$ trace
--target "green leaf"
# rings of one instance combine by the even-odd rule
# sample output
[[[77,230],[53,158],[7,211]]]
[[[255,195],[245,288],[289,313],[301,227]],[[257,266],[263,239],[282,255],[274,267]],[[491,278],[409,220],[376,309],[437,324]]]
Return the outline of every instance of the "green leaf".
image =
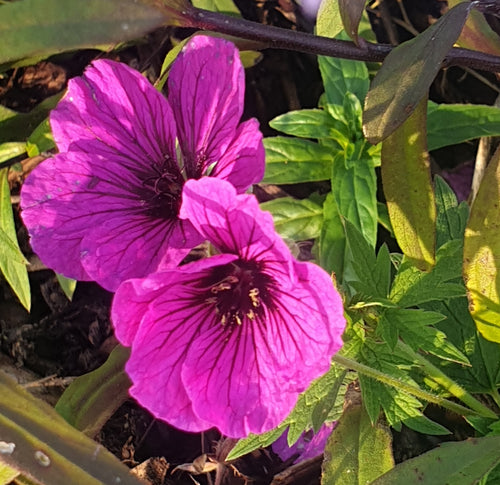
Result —
[[[29,157],[33,157],[38,155],[41,153],[55,148],[55,143],[52,135],[51,130],[48,119],[41,122],[29,137],[27,141],[26,146],[27,152]]]
[[[72,301],[73,295],[76,288],[77,281],[73,279],[69,278],[66,277],[60,274],[56,273],[56,277],[65,295],[68,299],[68,300]]]
[[[319,261],[322,268],[329,272],[334,272],[339,282],[343,282],[347,246],[344,226],[333,195],[330,191],[326,198],[323,207],[323,212],[324,218],[321,230],[319,242]]]
[[[0,105],[0,143],[16,141],[23,142],[27,139],[41,122],[46,119],[51,109],[54,108],[62,96],[62,92],[44,100],[31,111],[28,113],[18,113]],[[24,3],[24,1],[18,3]]]
[[[333,420],[338,419],[343,402],[343,396],[345,392],[345,386],[344,379],[347,373],[336,365],[332,365],[327,373],[314,381],[306,391],[300,394],[296,405],[290,415],[275,429],[260,435],[249,434],[250,436],[239,441],[228,455],[227,460],[232,460],[251,452],[258,448],[269,446],[289,427],[287,439],[290,446],[299,438],[303,431],[310,428],[313,423],[317,431],[327,418]],[[335,414],[335,407],[338,409]]]
[[[84,1],[74,0],[23,0],[2,5],[2,15],[0,21],[0,37],[3,41],[0,45],[0,69],[13,66],[16,61],[27,58],[36,58],[41,59],[60,52],[94,47],[104,44],[114,44],[138,38],[168,22],[175,23],[183,8],[189,7],[188,3],[180,0],[170,1],[168,10],[155,8],[151,2],[128,0],[88,0]]]
[[[469,209],[467,203],[462,203],[458,206],[456,195],[441,177],[435,176],[434,182],[437,214],[436,225],[436,245],[438,249],[445,243],[450,240],[456,239],[463,240],[465,229],[469,214]]]
[[[22,142],[6,142],[0,144],[0,163],[7,161],[13,158],[23,154],[26,152],[26,144]]]
[[[377,329],[382,336],[387,335],[391,336],[390,341],[385,339],[392,349],[396,346],[397,340],[393,340],[394,328],[407,345],[408,345],[415,351],[421,350],[421,351],[432,354],[442,359],[456,362],[461,364],[470,365],[468,359],[452,344],[447,339],[444,333],[436,329],[433,325],[440,321],[444,320],[446,317],[440,313],[414,309],[388,308],[381,316]]]
[[[436,324],[437,328],[446,333],[447,339],[466,356],[472,366],[466,367],[450,362],[441,361],[444,370],[449,377],[473,393],[495,393],[500,384],[500,346],[483,338],[478,332],[468,310],[468,304],[465,296],[448,301],[442,300],[428,302],[423,305],[425,309],[435,311],[445,316],[446,320]]]
[[[325,450],[325,456],[322,468],[322,485],[358,485],[370,483],[384,473],[393,468],[394,464],[391,447],[392,437],[389,429],[378,421],[373,427],[366,412],[361,405],[351,405],[344,412],[328,441]]]
[[[300,200],[289,197],[283,197],[266,202],[261,204],[261,209],[270,212],[273,216],[275,228],[282,238],[297,241],[319,238],[323,221],[323,207],[309,199]]]
[[[420,270],[429,270],[435,264],[436,212],[434,194],[431,178],[429,155],[426,148],[425,132],[426,120],[426,101],[422,100],[413,114],[391,135],[382,143],[382,181],[392,226],[398,243],[405,255],[412,260]]]
[[[238,17],[241,17],[240,11],[236,6],[232,0],[193,0],[193,6],[214,12],[218,12]]]
[[[8,169],[4,169],[0,171],[0,227],[1,239],[6,244],[2,244],[0,251],[0,270],[23,306],[29,311],[31,304],[31,296],[26,261],[20,250],[17,239],[10,198],[10,191],[7,177],[8,173]]]
[[[70,424],[90,437],[95,436],[120,405],[128,399],[128,390],[131,384],[130,380],[124,369],[125,364],[130,354],[130,349],[118,345],[111,353],[105,363],[97,369],[85,375],[76,378],[64,392],[55,406],[56,411]]]
[[[19,474],[19,473],[16,469],[12,468],[5,464],[0,462],[0,485],[9,485]],[[8,443],[7,446],[9,446]]]
[[[114,456],[103,447],[72,427],[46,403],[33,397],[4,374],[0,372],[0,435],[3,442],[12,444],[10,453],[2,453],[2,462],[24,474],[33,478],[43,485],[140,485],[141,482],[130,474],[128,469]]]
[[[472,6],[470,2],[463,2],[450,10],[435,23],[414,38],[394,48],[387,57],[376,75],[366,98],[363,120],[364,132],[367,139],[374,144],[378,143],[386,138],[405,122],[425,96],[431,84],[441,67],[441,63],[457,39],[466,20]]]
[[[493,437],[474,438],[459,442],[449,442],[441,444],[438,448],[411,459],[402,462],[381,477],[374,481],[370,485],[399,485],[403,483],[407,485],[428,485],[447,484],[474,485],[482,477],[495,467],[500,461],[500,437]]]
[[[345,31],[354,42],[359,46],[358,37],[358,29],[365,8],[366,0],[339,0],[339,7],[342,20]]]
[[[498,148],[486,169],[476,197],[472,206],[468,223],[465,231],[464,246],[464,258],[463,271],[466,284],[470,311],[478,329],[485,338],[494,342],[500,343],[500,272],[499,268],[500,254],[500,238],[498,237],[500,229],[500,152]]]
[[[325,90],[326,99],[328,104],[343,106],[345,93],[350,92],[354,94],[362,104],[369,89],[369,77],[366,65],[362,62],[323,56],[318,56],[318,62]]]
[[[316,29],[316,34],[320,36],[335,38],[343,29],[343,24],[339,9],[338,1],[334,0],[322,0],[317,16]]]
[[[446,146],[455,145],[469,140],[486,136],[496,136],[500,135],[500,109],[494,106],[478,105],[450,104],[437,104],[428,102],[427,133],[428,150],[434,150]]]
[[[340,154],[336,156],[333,162],[331,178],[331,187],[337,203],[339,213],[355,225],[371,245],[375,247],[377,232],[377,222],[378,216],[376,194],[377,188],[376,175],[373,161],[363,157],[364,142],[358,142],[354,147],[354,152],[346,159]]]
[[[451,240],[438,249],[436,265],[431,272],[425,273],[416,268],[410,260],[405,259],[400,266],[391,289],[390,298],[394,303],[403,308],[419,305],[425,302],[436,300],[444,300],[464,296],[465,289],[462,283],[457,283],[457,279],[461,277],[460,258],[462,247],[461,241]]]
[[[263,183],[280,184],[288,184],[326,180],[330,179],[333,155],[329,149],[313,142],[293,138],[277,137],[264,138],[264,144],[266,151],[266,171]]]
[[[391,273],[391,265],[390,256],[386,245],[382,245],[377,258],[373,248],[359,231],[350,221],[345,220],[345,229],[349,246],[353,256],[352,263],[356,276],[356,280],[350,280],[347,282],[363,295],[362,296],[373,302],[372,297],[386,299],[389,293]]]
[[[336,120],[326,111],[319,109],[304,109],[283,114],[273,119],[269,124],[272,128],[289,135],[305,138],[313,138],[317,139],[324,138],[340,138],[343,144],[349,143],[348,136],[349,134],[344,123]]]

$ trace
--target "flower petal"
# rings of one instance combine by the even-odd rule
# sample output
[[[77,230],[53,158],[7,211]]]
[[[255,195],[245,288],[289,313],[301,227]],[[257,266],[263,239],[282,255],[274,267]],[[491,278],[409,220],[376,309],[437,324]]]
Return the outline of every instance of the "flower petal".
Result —
[[[237,254],[244,260],[263,261],[272,269],[274,279],[281,278],[281,283],[287,285],[290,281],[290,274],[293,274],[293,258],[287,246],[275,231],[272,216],[268,213],[261,210],[256,198],[252,195],[245,194],[237,195],[235,189],[229,182],[211,177],[204,177],[199,180],[188,180],[184,186],[183,191],[182,203],[179,215],[180,219],[188,219],[201,234],[223,253]]]
[[[265,168],[265,152],[262,140],[262,134],[259,130],[257,121],[252,119],[243,123],[238,127],[235,138],[215,166],[210,175],[216,177],[227,180],[233,184],[238,192],[242,193],[249,188],[252,184],[258,183],[263,179]]]
[[[186,392],[181,377],[182,366],[191,345],[200,334],[211,331],[213,317],[210,311],[212,307],[196,300],[196,286],[211,267],[228,263],[234,260],[234,256],[222,255],[205,260],[188,264],[178,269],[152,275],[144,279],[125,282],[119,287],[113,300],[112,317],[117,337],[123,344],[128,345],[132,342],[131,356],[126,366],[126,370],[133,383],[130,393],[143,406],[158,418],[187,431],[202,431],[214,426],[201,419],[193,412],[191,401]]]
[[[329,369],[331,357],[342,345],[341,334],[345,325],[341,301],[326,273],[318,267],[309,263],[297,263],[296,269],[300,279],[293,289],[285,292],[279,287],[274,288],[274,307],[267,307],[265,317],[253,321],[247,320],[241,326],[225,327],[219,325],[218,331],[202,332],[191,344],[183,366],[182,378],[188,394],[192,401],[195,414],[205,421],[212,423],[224,434],[231,437],[242,437],[252,433],[262,433],[278,425],[293,409],[299,393],[304,391],[311,382]]]
[[[107,157],[118,156],[123,169],[142,171],[153,163],[162,161],[167,154],[175,160],[175,145],[176,129],[172,111],[166,100],[142,75],[124,64],[106,60],[93,61],[82,77],[69,80],[67,93],[51,113],[50,122],[56,143],[60,152],[76,150],[92,153],[97,151]]]
[[[81,244],[82,263],[89,276],[109,291],[114,291],[122,281],[147,275],[156,271],[161,267],[174,267],[189,253],[190,249],[203,241],[188,221],[156,219],[142,215],[111,213],[105,223],[88,228],[86,235]]]
[[[199,178],[198,167],[199,163],[218,161],[234,138],[236,130],[243,111],[244,93],[244,72],[236,47],[230,42],[223,39],[208,36],[198,35],[189,41],[178,56],[173,66],[168,79],[168,100],[174,112],[177,125],[180,146],[184,156],[184,162],[188,178]]]

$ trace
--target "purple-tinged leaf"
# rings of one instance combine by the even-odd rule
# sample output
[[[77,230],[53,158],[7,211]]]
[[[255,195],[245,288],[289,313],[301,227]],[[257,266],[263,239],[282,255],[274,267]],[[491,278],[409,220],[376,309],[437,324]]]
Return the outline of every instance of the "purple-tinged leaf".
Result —
[[[500,151],[497,149],[486,170],[477,195],[472,206],[468,223],[465,231],[463,272],[469,301],[469,309],[479,331],[485,339],[500,343],[500,240],[498,236],[500,229]]]
[[[435,265],[436,213],[435,200],[431,178],[429,158],[426,143],[426,114],[427,100],[423,99],[419,104],[414,113],[391,135],[382,143],[381,166],[382,180],[389,213],[396,239],[404,254],[421,270],[429,270]]]
[[[339,0],[339,7],[345,31],[354,42],[355,44],[359,46],[358,30],[359,26],[365,6],[367,0]]]
[[[442,61],[457,39],[472,7],[471,3],[465,2],[458,5],[441,18],[437,22],[413,39],[398,46],[388,55],[381,68],[373,80],[371,88],[366,97],[363,118],[363,129],[366,137],[370,142],[375,144],[385,139],[399,127],[412,114],[419,102],[427,92],[441,66]]]
[[[474,8],[471,12],[465,24],[461,34],[457,41],[457,45],[464,48],[476,50],[496,55],[500,55],[500,38],[492,29],[484,17],[481,12],[485,13],[489,13],[490,7],[494,7],[498,10],[500,7],[497,1],[493,2],[475,2]],[[464,0],[448,0],[448,5],[450,8],[462,2]]]

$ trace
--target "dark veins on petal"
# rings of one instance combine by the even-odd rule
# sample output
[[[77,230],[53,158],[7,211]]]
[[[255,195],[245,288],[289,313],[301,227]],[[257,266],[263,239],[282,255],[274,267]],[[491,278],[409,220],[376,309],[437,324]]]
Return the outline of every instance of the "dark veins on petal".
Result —
[[[215,267],[211,270],[210,274],[200,282],[200,286],[205,291],[201,294],[205,304],[212,306],[222,325],[230,327],[237,325],[242,325],[244,321],[252,321],[264,316],[265,308],[273,307],[272,289],[275,285],[273,278],[264,272],[263,263],[248,261],[237,260],[226,265]]]
[[[176,219],[178,215],[181,203],[182,190],[184,183],[184,179],[178,166],[175,160],[168,155],[159,163],[153,163],[149,174],[144,176],[143,181],[143,186],[140,190],[139,196],[144,202],[144,210],[147,215],[155,218],[164,219]]]

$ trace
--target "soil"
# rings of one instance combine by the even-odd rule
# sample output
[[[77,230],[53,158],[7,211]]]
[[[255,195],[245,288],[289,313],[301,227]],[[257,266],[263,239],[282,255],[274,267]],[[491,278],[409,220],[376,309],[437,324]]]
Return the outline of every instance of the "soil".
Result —
[[[30,250],[27,236],[18,214],[18,194],[22,177],[12,177],[12,198],[17,220],[19,241],[30,262],[30,280],[33,303],[29,314],[22,308],[5,283],[0,282],[0,367],[13,375],[36,395],[53,404],[72,378],[87,373],[102,364],[116,343],[109,318],[109,311],[112,295],[94,283],[78,283],[73,299],[69,301],[61,290],[53,272],[46,268]],[[276,484],[310,485],[320,482],[321,458],[294,465],[284,463],[269,449],[258,450],[230,464],[223,464],[224,459],[234,442],[224,439],[215,431],[198,434],[184,433],[156,420],[131,400],[122,405],[95,438],[151,484]],[[81,74],[91,59],[104,56],[123,61],[156,77],[172,37],[182,38],[190,34],[187,30],[166,28],[153,33],[142,43],[108,55],[90,50],[56,56],[35,66],[12,70],[0,76],[0,104],[21,112],[28,112],[45,99],[63,90],[68,79]],[[314,56],[289,52],[267,50],[257,65],[247,70],[246,110],[244,117],[258,117],[265,136],[276,134],[267,124],[273,117],[293,109],[315,107],[323,88]],[[473,76],[457,67],[440,73],[431,91],[432,98],[439,102],[470,102],[492,104],[498,93]],[[311,29],[311,21],[305,18],[292,0],[269,1],[236,0],[245,18],[286,28]],[[382,15],[372,15],[374,28],[380,41],[395,40],[399,42],[409,37],[407,31],[391,21],[390,16],[402,17],[396,0],[384,2],[389,11]],[[404,430],[394,435],[395,455],[399,461],[423,452],[437,445],[437,441]],[[404,1],[413,25],[421,31],[446,9],[446,2],[431,0]],[[445,149],[435,153],[436,170],[456,167],[473,157],[475,145],[469,144],[464,147]],[[308,185],[303,187],[262,187],[255,191],[263,201],[287,193],[302,198],[317,188]],[[38,160],[23,160],[24,176]],[[461,427],[453,439],[462,439],[471,431]],[[204,468],[216,464],[212,473],[193,473]],[[495,84],[497,79],[489,73],[480,73]],[[441,415],[438,420],[446,424],[449,418]],[[387,18],[392,28],[385,28]]]

